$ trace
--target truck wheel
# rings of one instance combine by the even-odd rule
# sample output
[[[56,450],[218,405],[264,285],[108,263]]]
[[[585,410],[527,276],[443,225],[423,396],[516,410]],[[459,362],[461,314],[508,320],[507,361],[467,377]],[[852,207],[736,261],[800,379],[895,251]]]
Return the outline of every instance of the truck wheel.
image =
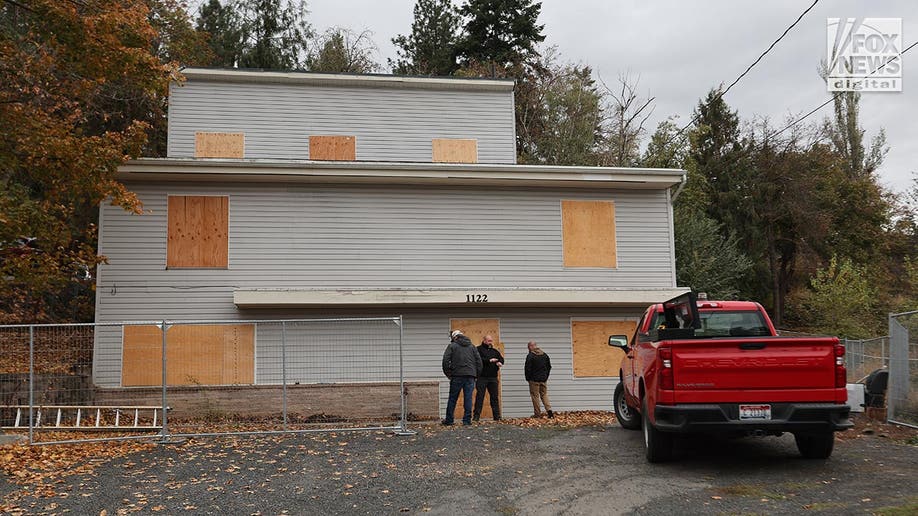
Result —
[[[642,417],[646,456],[647,461],[651,463],[665,462],[671,459],[673,446],[673,436],[668,433],[659,431],[653,426],[649,420],[647,402],[645,397],[642,406]]]
[[[640,414],[635,410],[627,405],[623,384],[620,382],[615,389],[613,398],[615,415],[617,420],[623,428],[631,430],[638,430],[641,426]]]
[[[803,457],[810,459],[826,459],[831,455],[834,445],[834,432],[823,432],[821,433],[811,434],[799,433],[794,435],[797,447]]]

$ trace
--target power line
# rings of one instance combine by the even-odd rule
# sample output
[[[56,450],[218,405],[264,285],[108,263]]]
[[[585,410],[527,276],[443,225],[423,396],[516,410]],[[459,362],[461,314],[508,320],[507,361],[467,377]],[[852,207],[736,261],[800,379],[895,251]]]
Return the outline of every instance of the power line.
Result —
[[[778,135],[789,129],[815,113],[827,105],[833,102],[844,93],[849,93],[846,91],[838,91],[826,101],[810,111],[806,114],[793,121],[779,131],[773,133],[768,137],[773,137]],[[872,71],[864,77],[865,79],[871,75],[884,68],[890,63],[900,58],[904,54],[914,47],[918,45],[918,40],[913,43],[902,51],[902,52],[885,63]]]
[[[776,40],[765,50],[729,85],[715,96],[712,102],[720,99],[735,85],[744,77],[801,21],[806,14],[807,14],[818,4],[819,0],[814,0],[812,4],[801,13],[792,24],[790,24]],[[700,115],[696,113],[689,122],[674,134],[664,143],[664,147],[669,144],[672,140],[680,136],[684,131],[697,122]]]

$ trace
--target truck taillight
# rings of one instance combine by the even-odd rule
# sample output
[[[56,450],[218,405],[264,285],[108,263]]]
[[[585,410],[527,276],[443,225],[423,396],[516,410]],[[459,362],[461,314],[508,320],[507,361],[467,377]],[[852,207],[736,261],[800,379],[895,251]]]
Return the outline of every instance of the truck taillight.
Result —
[[[835,387],[846,387],[847,381],[847,374],[845,364],[845,347],[839,343],[834,346],[835,364]]]
[[[674,382],[672,358],[672,349],[664,347],[658,350],[662,365],[661,373],[660,375],[661,383],[660,388],[666,390],[674,390]]]

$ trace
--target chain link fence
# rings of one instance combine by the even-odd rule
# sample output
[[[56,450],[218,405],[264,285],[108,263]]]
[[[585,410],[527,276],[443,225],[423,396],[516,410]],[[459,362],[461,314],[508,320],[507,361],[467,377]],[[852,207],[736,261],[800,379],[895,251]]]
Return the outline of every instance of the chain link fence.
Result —
[[[436,400],[436,382],[405,382],[402,318],[371,318],[229,321],[158,321],[89,324],[0,326],[0,426],[9,431],[28,432],[30,444],[47,444],[76,441],[151,438],[167,439],[188,436],[374,429],[408,433],[408,394],[419,400]]]
[[[846,349],[846,364],[848,383],[862,383],[872,371],[889,367],[889,355],[890,349],[888,336],[883,336],[870,339],[859,340],[853,339],[842,339]]]
[[[887,395],[887,417],[890,422],[918,428],[918,310],[899,314],[890,314],[889,319],[889,346],[890,350],[889,363],[889,379]]]

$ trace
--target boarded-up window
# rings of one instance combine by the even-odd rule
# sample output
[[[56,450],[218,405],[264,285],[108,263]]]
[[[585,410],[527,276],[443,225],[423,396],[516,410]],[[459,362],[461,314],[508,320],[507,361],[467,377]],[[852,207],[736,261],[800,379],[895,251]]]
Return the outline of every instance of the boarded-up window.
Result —
[[[594,267],[615,268],[617,264],[614,203],[610,201],[565,201],[561,203],[562,212],[563,262],[565,267]]]
[[[195,158],[236,158],[240,159],[244,157],[244,133],[227,133],[205,132],[197,132],[195,135]]]
[[[506,354],[504,348],[504,344],[500,339],[500,323],[499,319],[450,319],[450,331],[456,330],[460,330],[471,340],[473,345],[478,346],[486,335],[490,335],[495,340],[493,345],[506,359]],[[464,412],[463,394],[460,393],[454,414],[455,419],[462,419]],[[493,418],[493,414],[490,404],[490,397],[484,402],[482,412],[480,416],[486,419]],[[501,381],[499,372],[498,383],[498,393],[501,389]],[[502,406],[502,396],[498,395],[499,406]]]
[[[473,139],[432,139],[432,161],[446,163],[478,163],[477,140]]]
[[[608,340],[609,335],[632,335],[636,327],[636,321],[571,321],[571,330],[574,377],[618,377],[623,352],[619,348],[609,347]]]
[[[228,264],[228,196],[169,196],[168,205],[167,268],[226,268]]]
[[[311,160],[356,161],[356,136],[318,136],[314,135],[309,137],[309,156]]]
[[[245,385],[254,383],[254,324],[234,325],[174,325],[167,332],[167,385]],[[162,334],[158,326],[143,325],[139,326],[125,326],[123,331],[122,386],[162,386]]]

